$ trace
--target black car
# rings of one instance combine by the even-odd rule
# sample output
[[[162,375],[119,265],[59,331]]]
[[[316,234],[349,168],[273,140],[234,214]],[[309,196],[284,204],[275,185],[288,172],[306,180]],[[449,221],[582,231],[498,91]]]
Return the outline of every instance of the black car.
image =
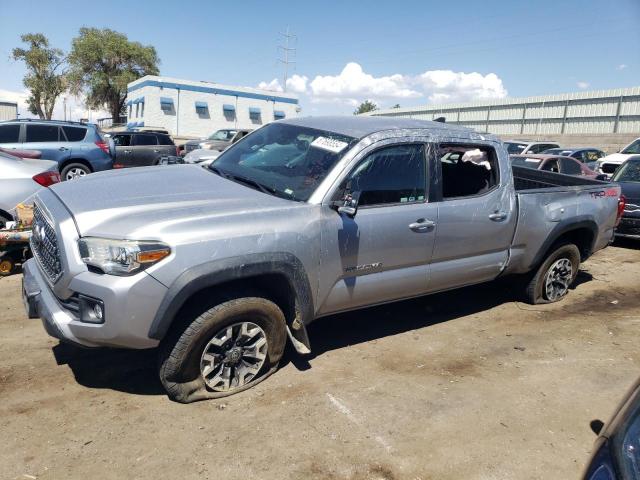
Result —
[[[611,419],[606,425],[598,419],[591,422],[591,428],[598,436],[595,442],[594,451],[583,476],[584,480],[640,480],[640,381],[637,381],[616,409]]]
[[[114,168],[121,168],[147,166],[160,164],[163,157],[178,155],[178,151],[172,139],[168,134],[152,131],[132,131],[116,132],[111,135],[115,148]]]
[[[621,184],[622,194],[626,198],[626,203],[620,223],[616,229],[616,236],[640,239],[640,155],[636,155],[630,157],[620,166],[612,177],[612,181]]]

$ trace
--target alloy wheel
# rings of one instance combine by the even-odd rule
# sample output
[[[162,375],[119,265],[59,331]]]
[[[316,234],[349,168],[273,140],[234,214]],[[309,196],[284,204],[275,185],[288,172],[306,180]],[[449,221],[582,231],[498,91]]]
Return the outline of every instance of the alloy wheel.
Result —
[[[201,358],[200,367],[201,375],[206,384],[211,390],[219,392],[228,392],[244,386],[257,376],[265,362],[268,350],[268,344],[265,332],[261,327],[251,322],[239,322],[223,328],[212,337],[206,345]]]
[[[571,261],[566,258],[561,258],[552,264],[547,272],[544,285],[545,289],[544,293],[547,300],[554,301],[563,296],[567,293],[573,277],[573,269]]]
[[[81,168],[77,167],[69,170],[66,175],[65,179],[67,180],[71,180],[83,177],[86,175],[86,171]]]

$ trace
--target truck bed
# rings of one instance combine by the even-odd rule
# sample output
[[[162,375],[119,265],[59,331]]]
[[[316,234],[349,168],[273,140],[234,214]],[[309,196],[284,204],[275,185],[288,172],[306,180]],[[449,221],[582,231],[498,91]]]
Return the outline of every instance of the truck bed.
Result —
[[[602,188],[610,183],[585,177],[573,176],[516,166],[512,166],[515,188],[518,193],[530,190],[546,189],[556,187],[574,187],[583,186],[598,187]]]

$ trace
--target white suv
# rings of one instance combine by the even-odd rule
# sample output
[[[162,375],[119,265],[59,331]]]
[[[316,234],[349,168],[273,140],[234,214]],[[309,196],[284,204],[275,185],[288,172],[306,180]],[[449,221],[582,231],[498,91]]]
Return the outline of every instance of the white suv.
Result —
[[[638,138],[625,147],[618,153],[608,155],[599,160],[599,164],[598,173],[605,174],[610,177],[622,163],[624,163],[627,159],[633,155],[640,154],[640,138]]]

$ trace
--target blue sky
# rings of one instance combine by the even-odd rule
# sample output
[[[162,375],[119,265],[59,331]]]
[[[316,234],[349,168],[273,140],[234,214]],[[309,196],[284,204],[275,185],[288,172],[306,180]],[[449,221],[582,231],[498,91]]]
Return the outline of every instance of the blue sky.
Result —
[[[155,46],[161,60],[161,75],[234,85],[282,87],[282,67],[276,62],[279,33],[289,27],[297,36],[297,64],[291,73],[299,76],[288,87],[300,95],[303,113],[351,113],[354,104],[368,98],[385,107],[396,103],[407,106],[438,102],[522,96],[640,85],[640,0],[540,0],[430,1],[359,2],[335,1],[312,2],[271,1],[217,2],[115,1],[89,4],[85,1],[0,0],[0,98],[23,94],[23,66],[8,59],[12,48],[19,44],[19,35],[28,32],[43,32],[54,45],[66,50],[81,26],[107,27],[126,33],[130,39]]]

